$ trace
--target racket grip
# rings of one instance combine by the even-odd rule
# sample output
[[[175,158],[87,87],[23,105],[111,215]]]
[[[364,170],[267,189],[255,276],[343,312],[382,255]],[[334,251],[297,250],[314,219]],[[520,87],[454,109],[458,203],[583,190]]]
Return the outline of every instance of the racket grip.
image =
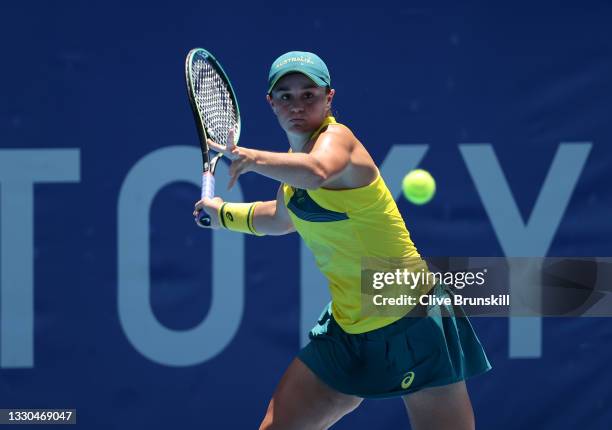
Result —
[[[215,187],[215,179],[213,175],[210,171],[202,173],[202,178],[201,199],[207,198],[211,199],[214,197]],[[198,214],[195,222],[202,226],[206,227],[210,226],[211,222],[210,216],[206,212],[202,210]]]

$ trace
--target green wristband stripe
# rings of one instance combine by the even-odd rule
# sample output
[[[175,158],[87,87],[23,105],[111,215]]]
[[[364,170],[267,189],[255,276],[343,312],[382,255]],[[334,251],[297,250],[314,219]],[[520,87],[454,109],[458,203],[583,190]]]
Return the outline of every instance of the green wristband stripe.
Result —
[[[251,233],[255,234],[255,232],[252,226],[252,215],[254,215],[253,210],[256,203],[252,203],[249,208],[247,215],[247,227]]]
[[[223,204],[220,209],[220,219],[223,226],[223,227],[227,229],[226,222],[225,224],[224,208],[227,203],[223,203]]]

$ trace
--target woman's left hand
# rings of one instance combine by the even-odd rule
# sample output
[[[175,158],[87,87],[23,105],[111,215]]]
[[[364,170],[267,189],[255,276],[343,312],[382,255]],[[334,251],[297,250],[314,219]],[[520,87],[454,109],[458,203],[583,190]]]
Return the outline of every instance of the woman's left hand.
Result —
[[[231,189],[241,174],[251,171],[252,167],[255,163],[254,151],[253,150],[235,145],[235,132],[232,128],[229,132],[227,141],[227,145],[223,146],[209,139],[207,141],[209,148],[217,152],[222,154],[232,161],[230,168],[230,181],[228,185],[228,189]]]

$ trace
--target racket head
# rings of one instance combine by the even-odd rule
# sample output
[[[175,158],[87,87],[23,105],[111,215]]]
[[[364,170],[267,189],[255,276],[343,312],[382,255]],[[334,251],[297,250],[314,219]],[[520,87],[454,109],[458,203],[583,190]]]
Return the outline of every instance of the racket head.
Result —
[[[235,92],[227,75],[218,61],[211,53],[202,48],[195,48],[189,51],[185,63],[185,74],[189,99],[198,132],[203,159],[203,171],[206,172],[215,167],[210,164],[208,150],[207,137],[222,145],[226,145],[229,132],[232,127],[235,131],[234,144],[238,142],[240,136],[241,124],[239,107]]]

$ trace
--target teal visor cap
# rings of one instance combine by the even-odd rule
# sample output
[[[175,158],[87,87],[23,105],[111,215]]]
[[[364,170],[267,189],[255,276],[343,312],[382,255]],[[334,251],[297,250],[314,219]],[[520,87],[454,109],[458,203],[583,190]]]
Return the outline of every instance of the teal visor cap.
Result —
[[[280,56],[274,61],[270,69],[268,80],[268,95],[278,81],[284,76],[290,73],[301,73],[305,75],[310,79],[318,86],[330,86],[331,81],[328,69],[323,60],[314,53],[297,51],[291,51]]]

